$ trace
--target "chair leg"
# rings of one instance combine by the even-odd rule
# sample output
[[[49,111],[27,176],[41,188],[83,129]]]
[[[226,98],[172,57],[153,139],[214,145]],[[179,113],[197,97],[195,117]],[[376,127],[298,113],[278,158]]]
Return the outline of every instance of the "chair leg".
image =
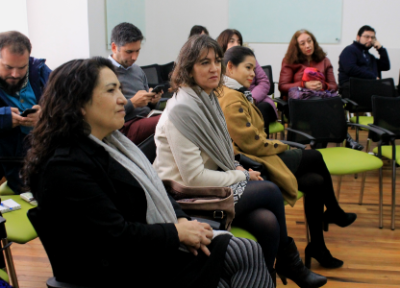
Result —
[[[366,149],[366,153],[369,153],[370,151],[372,140],[368,138],[367,141]]]
[[[356,127],[356,142],[359,143],[359,127]]]
[[[19,288],[18,280],[17,277],[14,264],[10,247],[7,247],[4,251],[6,260],[7,270],[8,273],[11,281],[12,286],[16,288]],[[2,243],[2,247],[6,247],[9,242],[7,238],[3,238],[1,241]]]
[[[382,229],[383,227],[383,171],[382,166],[379,170],[379,228]]]
[[[363,172],[362,175],[362,179],[360,192],[359,201],[359,205],[362,205],[363,197],[364,190],[365,186],[366,174],[366,172]]]
[[[339,178],[337,189],[337,191],[336,195],[338,202],[339,200],[340,192],[341,188],[342,178],[344,176],[340,175]]]
[[[396,161],[394,160],[392,160],[392,210],[391,229],[394,230],[395,230],[395,217],[396,199]]]
[[[304,202],[306,201],[304,196],[303,199],[303,208],[304,214],[305,228],[306,236],[307,244],[310,243],[310,235],[309,228],[305,212],[305,206]]]

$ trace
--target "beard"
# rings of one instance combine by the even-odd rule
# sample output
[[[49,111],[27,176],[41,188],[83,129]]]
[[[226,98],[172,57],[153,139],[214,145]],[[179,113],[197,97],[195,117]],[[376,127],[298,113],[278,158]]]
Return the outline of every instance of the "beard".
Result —
[[[17,82],[18,83],[12,85],[8,83],[4,79],[0,78],[0,88],[5,91],[5,93],[12,96],[16,94],[16,93],[20,91],[26,79],[27,75],[26,75],[21,79]]]

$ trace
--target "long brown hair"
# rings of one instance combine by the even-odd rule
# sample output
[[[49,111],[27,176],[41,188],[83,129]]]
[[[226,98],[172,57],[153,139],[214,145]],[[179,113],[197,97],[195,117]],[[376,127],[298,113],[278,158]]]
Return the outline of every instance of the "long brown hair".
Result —
[[[171,86],[175,91],[184,84],[190,87],[193,87],[197,85],[194,80],[190,75],[196,62],[198,61],[201,54],[209,49],[215,50],[216,57],[222,60],[223,54],[221,48],[216,41],[207,35],[194,35],[188,39],[182,48],[175,64],[175,66],[171,76]],[[223,84],[223,77],[221,76],[225,74],[225,67],[221,61],[221,71],[220,80],[218,86],[215,90],[220,89]]]
[[[243,39],[241,34],[238,30],[232,29],[226,29],[218,36],[217,41],[218,43],[221,47],[224,53],[226,52],[228,44],[233,35],[236,35],[239,39],[241,47],[243,44]]]
[[[90,125],[83,120],[82,107],[92,100],[93,91],[97,84],[99,75],[101,69],[106,67],[115,72],[114,67],[110,60],[100,57],[96,57],[89,59],[80,59],[70,61],[60,66],[51,73],[45,90],[40,100],[41,112],[40,118],[31,135],[30,141],[31,147],[28,151],[22,171],[22,175],[28,187],[39,172],[41,166],[46,163],[57,148],[63,145],[67,145],[75,142],[78,137],[86,136],[90,134],[91,130]]]
[[[319,45],[315,37],[312,33],[307,30],[302,29],[295,32],[289,44],[288,49],[285,56],[285,59],[288,64],[296,64],[303,63],[307,61],[307,56],[302,53],[297,40],[300,35],[304,33],[309,35],[311,38],[314,44],[314,51],[311,57],[313,61],[317,62],[321,62],[326,56],[327,55],[322,49]]]

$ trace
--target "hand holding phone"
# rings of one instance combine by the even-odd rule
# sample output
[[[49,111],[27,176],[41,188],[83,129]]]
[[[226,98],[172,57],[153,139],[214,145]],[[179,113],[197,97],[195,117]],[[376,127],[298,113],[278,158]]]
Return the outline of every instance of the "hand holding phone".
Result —
[[[30,114],[34,113],[38,111],[38,109],[29,108],[29,109],[24,110],[20,116],[25,117],[26,117]]]
[[[152,93],[156,93],[157,94],[161,92],[162,90],[163,92],[164,86],[165,85],[157,85],[157,86],[153,88],[150,92]]]

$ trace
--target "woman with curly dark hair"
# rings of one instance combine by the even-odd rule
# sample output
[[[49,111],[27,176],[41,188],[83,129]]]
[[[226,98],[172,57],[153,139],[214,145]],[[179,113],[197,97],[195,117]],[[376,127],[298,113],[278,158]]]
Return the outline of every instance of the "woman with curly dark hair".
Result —
[[[286,100],[287,98],[289,89],[293,87],[304,87],[313,90],[337,90],[337,83],[336,83],[331,62],[326,56],[326,54],[319,45],[314,35],[310,32],[306,30],[298,30],[293,36],[289,44],[288,49],[282,63],[279,81],[279,89],[281,93],[281,97]],[[308,81],[306,82],[302,81],[304,70],[308,67],[313,67],[317,69],[325,75],[325,81]]]
[[[121,86],[115,73],[113,64],[107,59],[98,57],[90,59],[69,61],[53,71],[41,100],[42,113],[38,124],[33,131],[31,146],[26,158],[23,174],[38,202],[37,214],[44,229],[51,230],[47,238],[48,243],[53,243],[52,254],[58,262],[53,276],[59,281],[93,287],[129,287],[141,280],[145,287],[271,287],[272,283],[265,264],[260,246],[252,240],[234,238],[227,231],[217,236],[208,224],[192,221],[166,192],[161,180],[144,154],[118,130],[124,123],[126,98],[121,92]],[[71,245],[70,238],[71,232],[79,237],[79,245]]]

